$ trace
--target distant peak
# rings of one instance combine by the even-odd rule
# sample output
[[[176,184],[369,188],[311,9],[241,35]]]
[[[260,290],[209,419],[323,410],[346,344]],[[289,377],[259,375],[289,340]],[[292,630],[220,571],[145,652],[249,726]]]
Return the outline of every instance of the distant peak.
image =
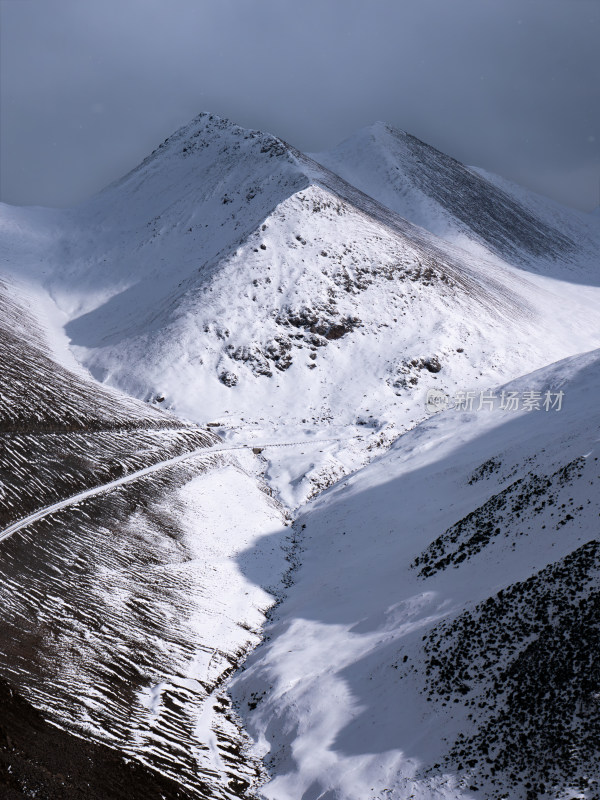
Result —
[[[435,149],[430,145],[412,134],[402,129],[396,127],[388,123],[376,123],[379,132],[404,143],[409,143],[413,146],[419,146],[425,148]]]
[[[374,141],[384,145],[386,140],[393,139],[404,142],[411,140],[418,142],[420,141],[407,132],[384,121],[379,120],[356,131],[337,146],[342,148],[350,144],[365,141]]]
[[[405,137],[410,135],[405,130],[398,128],[394,126],[389,123],[382,121],[376,121],[371,127],[375,130],[390,134],[401,137]]]

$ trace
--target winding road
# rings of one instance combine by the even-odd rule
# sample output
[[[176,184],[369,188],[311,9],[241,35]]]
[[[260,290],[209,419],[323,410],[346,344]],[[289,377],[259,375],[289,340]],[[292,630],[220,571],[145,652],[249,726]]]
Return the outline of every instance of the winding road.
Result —
[[[195,458],[204,457],[220,452],[248,449],[265,449],[269,447],[283,447],[335,442],[342,439],[331,438],[322,440],[306,440],[299,442],[236,445],[227,447],[207,447],[194,450],[144,468],[102,485],[88,489],[45,507],[41,508],[27,516],[11,524],[0,533],[0,542],[33,523],[63,509],[95,496],[109,492],[118,487],[170,466]]]

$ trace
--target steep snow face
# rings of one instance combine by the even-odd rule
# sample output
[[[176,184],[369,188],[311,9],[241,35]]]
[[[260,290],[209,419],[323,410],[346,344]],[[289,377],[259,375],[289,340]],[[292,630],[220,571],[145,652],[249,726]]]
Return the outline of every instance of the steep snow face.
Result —
[[[282,202],[244,242],[213,269],[204,269],[174,304],[155,310],[152,323],[142,324],[136,336],[111,335],[109,326],[113,318],[104,307],[66,325],[68,333],[94,374],[146,399],[156,390],[184,415],[219,415],[224,409],[252,419],[261,408],[274,408],[273,417],[300,421],[312,407],[312,415],[333,414],[341,423],[354,421],[356,404],[377,392],[372,411],[379,412],[405,394],[408,399],[423,375],[444,372],[444,376],[471,380],[493,364],[514,362],[512,351],[524,342],[532,310],[528,296],[518,295],[510,285],[512,276],[488,265],[479,265],[407,240],[323,188],[313,184]],[[507,332],[485,353],[488,330],[496,328]],[[456,351],[462,345],[468,347],[471,359]],[[295,398],[301,385],[306,394]]]
[[[537,194],[501,177],[476,167],[469,167],[470,171],[512,197],[538,219],[543,220],[550,226],[557,229],[577,244],[577,249],[565,258],[551,256],[542,263],[537,264],[538,270],[565,280],[597,285],[600,280],[600,271],[598,267],[600,248],[600,230],[594,212],[586,213],[560,204],[546,197]]]
[[[263,789],[264,797],[291,800],[309,797],[380,798],[529,798],[596,797],[600,724],[597,657],[600,586],[600,544],[598,537],[600,466],[600,350],[544,369],[505,386],[505,392],[563,393],[561,410],[484,410],[468,414],[454,409],[438,414],[398,439],[389,452],[310,503],[296,522],[296,568],[291,570],[289,592],[266,631],[266,640],[249,659],[233,690],[272,777]]]
[[[410,221],[447,240],[461,242],[465,237],[480,243],[493,253],[507,260],[528,263],[541,259],[568,263],[577,257],[585,238],[588,252],[594,243],[597,254],[598,239],[590,240],[590,229],[583,216],[563,209],[559,216],[548,213],[550,202],[539,205],[529,193],[512,191],[510,186],[468,167],[408,134],[383,123],[378,123],[360,131],[330,151],[312,155],[314,159]]]
[[[53,274],[48,276],[47,285],[70,318],[110,300],[114,327],[121,332],[132,325],[143,324],[143,318],[172,301],[186,281],[194,283],[199,270],[207,268],[216,258],[225,255],[249,234],[279,202],[309,183],[288,146],[271,135],[243,129],[211,115],[202,114],[167,140],[133,171],[86,203],[63,215],[61,236],[57,237],[53,251],[45,254],[54,264]]]
[[[209,264],[203,264],[191,278],[142,314],[125,294],[72,321],[66,327],[77,355],[97,377],[143,399],[164,398],[165,406],[200,422],[219,420],[229,426],[253,424],[268,442],[274,437],[269,428],[285,428],[287,442],[306,437],[308,429],[321,440],[331,422],[345,429],[344,438],[368,431],[388,439],[423,416],[425,390],[438,385],[451,392],[514,376],[548,360],[600,344],[600,304],[554,284],[529,281],[506,267],[440,244],[377,208],[356,206],[363,200],[329,178],[339,193],[314,182],[278,204],[238,246]],[[294,506],[322,482],[319,472],[340,476],[340,460],[318,452],[300,473],[295,497],[286,499]],[[582,328],[577,319],[586,307],[593,325]],[[364,456],[357,453],[342,458],[347,465],[358,466]],[[126,314],[135,315],[135,323],[123,330]],[[288,492],[287,478],[275,488]],[[170,256],[177,257],[173,240]]]

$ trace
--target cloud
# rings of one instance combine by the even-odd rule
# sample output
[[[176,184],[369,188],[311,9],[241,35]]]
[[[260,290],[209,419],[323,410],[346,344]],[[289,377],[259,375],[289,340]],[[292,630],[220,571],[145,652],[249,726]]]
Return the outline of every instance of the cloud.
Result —
[[[600,85],[596,52],[600,31],[600,4],[595,0],[321,0],[218,0],[103,0],[102,4],[72,0],[1,0],[2,26],[1,118],[2,132],[1,196],[8,202],[65,205],[85,197],[136,164],[161,140],[201,110],[210,110],[248,126],[270,130],[304,150],[315,151],[331,146],[360,126],[382,119],[409,131],[462,160],[541,188],[564,201],[587,208],[595,195],[600,165]]]

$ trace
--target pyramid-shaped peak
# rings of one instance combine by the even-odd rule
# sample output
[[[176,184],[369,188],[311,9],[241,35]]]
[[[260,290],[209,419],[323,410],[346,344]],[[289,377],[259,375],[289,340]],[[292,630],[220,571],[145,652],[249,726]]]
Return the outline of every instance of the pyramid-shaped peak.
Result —
[[[245,128],[225,118],[209,112],[201,112],[188,123],[177,130],[166,139],[154,152],[155,154],[162,150],[181,147],[183,152],[187,152],[185,148],[186,144],[193,148],[199,142],[212,142],[219,139],[224,141],[231,140],[257,140],[266,145],[278,147],[284,152],[289,146],[279,138],[269,133],[253,129]]]
[[[398,156],[402,155],[412,158],[419,157],[419,153],[428,153],[430,157],[443,160],[445,163],[458,165],[461,163],[451,156],[411,133],[386,122],[376,122],[371,127],[373,138],[381,147],[388,148]]]
[[[521,261],[540,258],[564,258],[573,250],[574,242],[554,227],[552,221],[538,217],[517,198],[459,161],[412,135],[383,122],[378,122],[362,129],[328,152],[312,155],[315,160],[404,218],[440,237],[451,241],[473,239],[497,255]]]
[[[272,134],[239,126],[228,119],[209,112],[201,112],[188,123],[178,129],[168,137],[133,170],[117,183],[128,179],[132,175],[157,160],[162,162],[171,157],[188,158],[195,154],[217,147],[221,158],[226,156],[228,152],[243,151],[272,156],[287,156],[292,149],[287,143]]]
[[[383,142],[391,137],[401,141],[406,141],[410,140],[418,142],[424,146],[429,146],[405,130],[381,120],[379,120],[356,131],[340,143],[337,147],[340,148],[355,143],[366,140],[379,142]]]
[[[210,112],[203,112],[169,136],[135,168],[82,205],[84,214],[94,214],[103,226],[108,219],[116,220],[118,225],[147,224],[160,217],[165,225],[165,214],[179,218],[191,216],[209,201],[212,211],[222,203],[229,217],[245,212],[242,207],[253,197],[262,196],[267,212],[282,199],[308,182],[296,150],[274,135],[243,127]],[[235,207],[235,197],[242,193],[244,200]]]
[[[410,135],[403,129],[397,127],[387,122],[379,120],[374,123],[369,127],[373,130],[373,132],[390,134],[401,137],[406,137]]]
[[[460,163],[412,134],[389,123],[380,120],[358,130],[338,144],[329,151],[310,155],[318,162],[337,172],[352,183],[354,178],[343,172],[347,162],[362,162],[362,169],[372,174],[374,167],[373,159],[392,161],[403,167],[407,164],[421,164],[421,158],[450,164],[464,168]]]

